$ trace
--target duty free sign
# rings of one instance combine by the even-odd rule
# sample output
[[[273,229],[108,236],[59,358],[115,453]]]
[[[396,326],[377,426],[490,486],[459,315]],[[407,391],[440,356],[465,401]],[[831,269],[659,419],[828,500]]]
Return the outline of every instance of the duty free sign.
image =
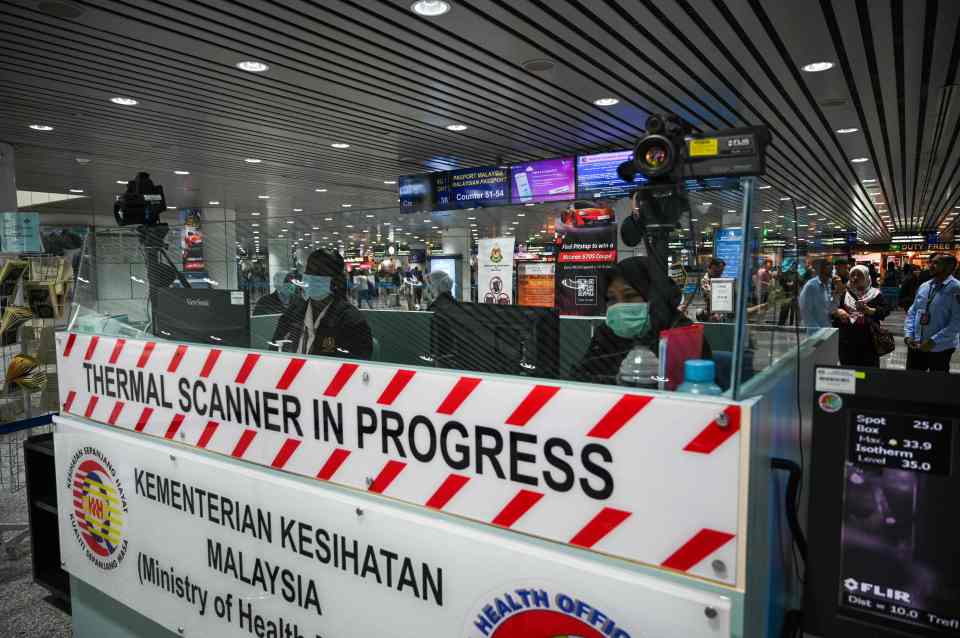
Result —
[[[58,365],[63,412],[151,436],[159,437],[278,469],[374,493],[578,547],[736,585],[741,582],[745,519],[740,477],[745,481],[748,410],[736,403],[649,395],[539,381],[387,366],[337,360],[70,333],[58,334]]]

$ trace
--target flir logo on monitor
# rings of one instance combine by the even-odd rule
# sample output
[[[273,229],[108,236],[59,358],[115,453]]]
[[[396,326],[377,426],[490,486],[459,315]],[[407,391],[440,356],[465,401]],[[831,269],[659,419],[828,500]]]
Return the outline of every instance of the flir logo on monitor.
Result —
[[[911,601],[911,597],[910,593],[861,581],[852,578],[848,578],[843,582],[844,586],[848,591],[860,593],[884,599],[901,602],[909,604]]]
[[[199,306],[210,307],[210,301],[206,299],[192,298],[187,297],[185,300],[186,304],[192,306]]]

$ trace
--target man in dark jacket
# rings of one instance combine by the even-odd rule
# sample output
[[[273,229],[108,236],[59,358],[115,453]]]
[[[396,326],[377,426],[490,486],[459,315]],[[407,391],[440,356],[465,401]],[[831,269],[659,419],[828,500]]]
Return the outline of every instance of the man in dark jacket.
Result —
[[[689,325],[694,323],[677,309],[682,295],[679,289],[670,279],[656,285],[652,280],[647,257],[632,257],[622,261],[612,268],[606,279],[607,283],[606,293],[608,310],[606,322],[596,330],[586,352],[581,359],[571,370],[573,380],[612,384],[617,383],[616,377],[622,362],[629,352],[638,345],[647,348],[656,356],[658,350],[660,333],[665,330]],[[615,306],[627,307],[633,306],[644,312],[632,313],[621,317],[621,313],[613,310]],[[704,341],[701,357],[710,360],[713,356],[708,344]]]
[[[344,263],[339,254],[320,249],[308,256],[303,279],[304,297],[295,297],[279,321],[272,342],[282,344],[282,351],[358,359],[370,359],[373,349],[373,342],[370,329],[362,313],[346,299],[346,280]]]
[[[277,314],[282,314],[285,310],[298,291],[296,286],[292,282],[298,279],[296,272],[292,271],[285,275],[281,272],[276,273],[274,279],[275,288],[274,292],[263,296],[258,299],[254,307],[253,316]]]

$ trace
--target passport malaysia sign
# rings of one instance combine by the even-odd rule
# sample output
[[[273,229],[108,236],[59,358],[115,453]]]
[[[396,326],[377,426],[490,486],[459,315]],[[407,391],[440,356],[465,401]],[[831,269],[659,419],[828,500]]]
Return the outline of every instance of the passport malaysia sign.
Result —
[[[747,476],[745,444],[750,405],[685,396],[645,395],[614,387],[594,387],[525,378],[507,378],[323,358],[62,332],[57,336],[61,411],[143,435],[170,440],[276,469],[342,485],[584,549],[736,585],[742,583],[745,508],[740,483]]]
[[[484,528],[316,481],[311,482],[123,431],[58,416],[55,451],[60,503],[69,498],[73,488],[68,483],[72,458],[94,448],[112,462],[117,481],[125,487],[128,508],[124,529],[128,557],[109,571],[94,565],[77,543],[63,543],[63,560],[69,573],[178,635],[218,638],[242,636],[297,638],[336,638],[386,636],[414,636],[467,638],[554,638],[565,635],[586,638],[718,638],[731,636],[732,602],[741,598],[724,587],[699,582],[695,587],[668,582],[587,554],[552,549],[501,530]],[[69,541],[72,534],[68,510],[59,509],[61,539]]]

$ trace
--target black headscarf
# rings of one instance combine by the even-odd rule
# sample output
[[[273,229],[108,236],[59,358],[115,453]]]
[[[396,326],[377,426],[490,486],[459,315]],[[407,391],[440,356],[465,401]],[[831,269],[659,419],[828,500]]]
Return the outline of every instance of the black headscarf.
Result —
[[[305,268],[305,274],[332,277],[331,290],[334,296],[341,297],[346,294],[345,265],[343,258],[336,252],[328,251],[324,249],[318,249],[308,256]]]
[[[663,281],[655,282],[651,270],[648,256],[634,256],[621,261],[612,268],[608,276],[607,285],[615,278],[621,278],[647,300],[649,304],[651,324],[651,329],[647,334],[659,335],[661,331],[672,327],[676,322],[679,312],[678,307],[682,299],[682,292],[672,279],[664,275]]]

